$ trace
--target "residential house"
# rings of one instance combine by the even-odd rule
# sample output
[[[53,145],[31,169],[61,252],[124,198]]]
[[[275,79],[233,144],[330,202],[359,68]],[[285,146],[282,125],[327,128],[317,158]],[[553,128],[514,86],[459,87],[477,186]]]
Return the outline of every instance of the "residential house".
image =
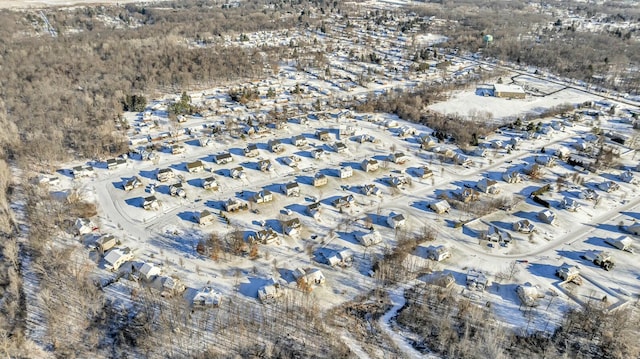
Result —
[[[537,216],[542,222],[549,224],[554,224],[556,217],[555,213],[549,210],[542,210],[544,211],[539,212]]]
[[[81,235],[90,233],[99,228],[89,219],[87,218],[79,218],[75,220],[74,226],[78,235]]]
[[[269,140],[268,145],[269,150],[274,153],[279,153],[283,151],[284,151],[285,148],[284,147],[280,140],[276,139],[272,139],[274,140]]]
[[[296,135],[298,136],[293,136],[291,140],[292,144],[297,147],[302,147],[307,145],[308,143],[307,139],[302,135]]]
[[[249,236],[248,238],[250,242],[254,241],[259,242],[263,244],[270,244],[278,241],[278,234],[271,228],[267,228],[269,229],[266,229],[255,232],[255,234]]]
[[[370,142],[372,143],[376,141],[374,137],[370,135],[366,134],[361,134],[363,135],[359,135],[354,138],[354,141],[359,143]]]
[[[299,219],[298,218],[294,218],[283,222],[282,225],[284,234],[288,235],[292,237],[296,236],[300,233],[301,229],[301,223]]]
[[[472,160],[470,158],[463,154],[459,153],[455,153],[452,157],[452,161],[454,164],[461,165],[468,165],[472,164]]]
[[[560,203],[560,207],[569,211],[575,212],[576,211],[580,208],[580,204],[575,200],[572,198],[568,197],[564,197],[561,201]]]
[[[338,134],[340,138],[342,138],[354,135],[355,133],[355,127],[353,126],[348,126],[343,124],[338,126]]]
[[[186,166],[187,169],[189,173],[195,173],[199,172],[204,171],[204,165],[202,161],[201,160],[197,160],[197,161],[187,163]]]
[[[103,254],[114,247],[118,244],[118,242],[114,236],[109,234],[106,234],[97,239],[95,246],[96,250],[101,254]]]
[[[227,212],[234,212],[248,209],[248,207],[247,203],[235,198],[231,198],[224,203],[224,207]]]
[[[321,248],[316,255],[316,259],[321,263],[329,265],[333,267],[337,265],[343,267],[347,267],[352,265],[353,259],[353,252],[350,250],[345,248],[345,249],[337,251],[335,250],[329,250],[325,248]]]
[[[312,217],[314,218],[318,215],[321,208],[321,206],[320,202],[316,202],[309,204],[306,208],[306,213]]]
[[[107,164],[107,168],[111,170],[111,169],[115,169],[120,167],[126,164],[127,162],[125,159],[121,158],[110,158],[112,159],[107,159],[106,164]]]
[[[300,158],[294,155],[290,156],[286,156],[279,159],[282,161],[283,165],[284,164],[290,167],[297,167],[300,160]]]
[[[546,167],[551,167],[555,165],[555,161],[554,157],[547,155],[542,155],[540,156],[536,156],[535,159],[535,163],[542,165]]]
[[[326,185],[328,182],[328,178],[326,175],[319,173],[317,173],[314,177],[313,181],[313,185],[314,187],[318,187]]]
[[[429,204],[429,208],[438,214],[448,213],[451,208],[450,204],[445,200],[438,200],[440,201],[433,202]]]
[[[258,163],[258,169],[263,172],[268,172],[273,170],[273,167],[271,162],[269,159],[265,159],[263,160],[259,160]]]
[[[133,260],[134,256],[132,251],[127,247],[118,247],[110,250],[106,253],[104,257],[105,263],[105,267],[112,271],[117,271],[123,263]]]
[[[630,237],[626,236],[622,236],[618,238],[606,238],[604,242],[620,250],[625,251],[632,253],[634,252],[633,244],[633,240]]]
[[[160,275],[161,273],[161,269],[153,264],[154,263],[144,262],[137,270],[137,271],[139,278],[145,281],[150,281],[155,277]]]
[[[535,225],[528,220],[524,219],[519,221],[514,222],[513,226],[513,230],[522,233],[530,233],[534,231],[535,227]]]
[[[484,234],[484,239],[488,241],[493,242],[502,243],[506,245],[512,242],[512,237],[510,233],[501,229],[494,225],[489,225],[487,230]]]
[[[270,191],[266,190],[262,190],[255,194],[252,199],[255,203],[267,203],[273,201],[273,195]]]
[[[152,195],[144,198],[142,206],[145,210],[155,210],[159,208],[159,203],[156,197]]]
[[[489,283],[489,281],[485,274],[479,271],[473,270],[474,269],[469,269],[466,276],[466,284],[468,288],[472,290],[483,291],[485,290]]]
[[[180,144],[175,144],[171,146],[171,153],[175,155],[178,154],[183,154],[186,150],[185,146]]]
[[[207,286],[197,292],[193,299],[193,305],[199,307],[218,307],[222,300],[222,294],[211,287]]]
[[[449,249],[443,245],[438,245],[440,246],[434,246],[436,247],[430,246],[427,250],[427,255],[428,259],[439,262],[447,259],[451,257],[451,254]]]
[[[456,198],[460,201],[466,203],[477,201],[479,200],[479,195],[477,191],[471,188],[466,187],[455,193]]]
[[[500,193],[500,189],[497,183],[497,181],[486,178],[482,178],[476,185],[479,190],[484,193],[489,194],[496,194]]]
[[[215,178],[213,177],[208,177],[202,180],[202,185],[204,189],[217,191],[219,188],[219,186]]]
[[[409,157],[403,153],[401,152],[397,152],[399,153],[393,153],[388,156],[388,160],[396,164],[402,164],[406,163],[409,159]]]
[[[175,178],[176,176],[172,169],[170,168],[162,168],[157,171],[156,176],[158,181],[162,182],[166,182],[170,180]]]
[[[372,229],[372,230],[366,233],[361,233],[363,232],[356,233],[355,237],[362,245],[366,247],[377,244],[382,242],[382,237],[378,231],[374,229]]]
[[[234,160],[233,159],[232,155],[228,152],[224,152],[214,156],[214,161],[218,164],[220,165],[230,163]]]
[[[631,183],[634,179],[634,174],[630,171],[627,170],[627,171],[622,172],[619,176],[621,181],[628,183]]]
[[[383,125],[388,128],[395,128],[399,127],[399,125],[398,121],[392,119],[388,119],[383,122]]]
[[[176,295],[180,294],[185,291],[186,288],[181,282],[178,278],[174,278],[166,276],[157,275],[151,280],[150,286],[159,290],[162,297],[172,297]]]
[[[330,141],[330,135],[328,131],[322,130],[316,132],[316,136],[320,141],[324,141],[325,142]]]
[[[311,269],[311,268],[307,269],[297,268],[293,272],[294,278],[298,281],[304,281],[308,285],[320,285],[324,284],[326,279],[320,270],[315,268]]]
[[[471,154],[472,155],[478,157],[486,157],[487,153],[486,149],[479,147],[478,147],[472,151]]]
[[[426,166],[419,167],[416,171],[417,176],[421,178],[421,179],[425,179],[433,176],[433,171]]]
[[[261,303],[265,304],[272,303],[285,294],[279,283],[272,283],[274,284],[269,284],[261,287],[258,291],[258,297]]]
[[[198,142],[201,147],[206,147],[211,146],[216,142],[210,137],[200,137],[198,140]]]
[[[626,228],[627,232],[628,232],[635,235],[640,235],[640,223],[637,222],[631,225]]]
[[[505,182],[510,183],[519,183],[523,180],[522,176],[519,172],[512,170],[508,170],[503,173],[502,178]]]
[[[368,172],[372,172],[377,171],[379,167],[379,163],[377,160],[373,159],[366,159],[361,163],[361,167],[363,171]]]
[[[516,287],[516,292],[523,305],[530,307],[534,307],[538,305],[538,300],[544,297],[544,293],[536,286],[530,286],[520,285]]]
[[[535,178],[539,178],[543,175],[545,171],[543,166],[537,163],[527,165],[524,169],[524,173],[525,173],[530,176]]]
[[[592,200],[597,201],[600,196],[592,189],[587,188],[587,189],[582,190],[579,194],[579,198],[588,200]]]
[[[438,139],[428,134],[422,134],[420,137],[421,148],[425,150],[427,150],[434,147],[438,144]]]
[[[323,155],[324,157],[325,152],[323,149],[319,148],[318,148],[311,151],[311,155],[314,159],[318,159],[322,158]]]
[[[300,187],[298,183],[296,181],[285,184],[282,185],[282,190],[285,195],[289,197],[293,196],[297,196],[296,197],[300,195]]]
[[[612,181],[605,181],[600,183],[599,182],[598,187],[599,189],[608,193],[618,190],[620,187],[618,184]]]
[[[333,149],[338,153],[343,153],[347,151],[348,149],[346,145],[342,142],[335,142],[333,145]]]
[[[249,144],[244,150],[244,155],[247,157],[255,157],[259,155],[259,151],[258,150],[257,145],[253,144]]]
[[[123,187],[125,191],[130,191],[143,185],[139,177],[135,176],[123,182]]]
[[[579,267],[565,263],[564,263],[559,267],[558,267],[556,271],[556,275],[564,281],[569,282],[577,282],[575,281],[582,282],[579,278],[580,272]]]
[[[404,215],[402,214],[391,214],[387,219],[387,224],[393,229],[404,226],[406,223],[406,219]]]
[[[361,187],[361,193],[365,195],[366,196],[378,196],[381,194],[381,190],[374,184],[366,184]]]
[[[202,210],[204,211],[201,211],[198,217],[198,224],[201,226],[206,226],[211,224],[215,222],[216,218],[211,212],[207,210]]]
[[[169,192],[171,196],[175,196],[183,198],[186,198],[186,191],[185,191],[181,182],[177,182],[179,183],[172,184],[169,188]]]
[[[234,179],[242,179],[246,178],[246,174],[243,167],[240,166],[230,169],[230,177]]]
[[[414,136],[417,134],[417,130],[413,127],[409,126],[403,126],[399,129],[398,134],[398,136],[402,138],[410,136]]]
[[[349,166],[345,166],[339,169],[339,176],[342,180],[343,179],[349,178],[353,176],[353,169]]]
[[[409,183],[410,180],[405,176],[404,175],[396,176],[391,175],[388,179],[388,182],[391,187],[396,188],[400,188],[406,184]]]
[[[337,200],[332,201],[332,205],[337,208],[340,209],[346,207],[350,207],[351,204],[354,203],[355,199],[352,195],[348,195],[335,199]]]
[[[74,175],[74,179],[77,179],[85,177],[92,177],[94,174],[94,170],[92,166],[84,165],[83,166],[79,166],[73,167],[72,172],[73,177]]]
[[[455,282],[455,277],[450,273],[445,273],[441,272],[433,275],[431,278],[430,284],[446,289],[451,287]]]

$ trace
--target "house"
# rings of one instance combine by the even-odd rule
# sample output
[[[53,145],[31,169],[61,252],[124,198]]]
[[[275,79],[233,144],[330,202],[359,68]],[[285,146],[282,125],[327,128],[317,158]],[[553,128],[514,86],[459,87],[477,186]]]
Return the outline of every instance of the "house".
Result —
[[[399,127],[399,125],[398,121],[392,119],[388,119],[383,122],[383,125],[388,128],[395,128]]]
[[[500,193],[500,189],[497,183],[497,181],[486,178],[482,178],[476,185],[479,190],[484,193],[489,194],[496,194]]]
[[[416,171],[417,176],[421,178],[421,179],[425,179],[433,176],[433,171],[426,166],[419,167]]]
[[[627,232],[628,232],[635,235],[640,235],[640,223],[637,222],[631,225],[626,228]]]
[[[429,208],[438,214],[448,213],[451,208],[450,204],[445,200],[441,200],[439,201],[433,202],[429,204]]]
[[[370,135],[366,134],[361,134],[363,135],[359,135],[354,138],[354,141],[360,143],[369,142],[373,143],[376,141],[374,137]]]
[[[126,164],[127,162],[125,159],[121,158],[110,158],[112,159],[107,159],[106,163],[109,170],[118,168]]]
[[[93,231],[98,229],[98,228],[90,219],[84,218],[77,218],[74,224],[75,229],[79,236],[80,235],[87,234],[93,232]]]
[[[471,154],[472,155],[478,157],[486,157],[487,153],[487,152],[484,148],[478,147],[472,151]]]
[[[579,282],[581,283],[579,266],[570,265],[565,263],[556,269],[556,275],[564,281],[569,282]]]
[[[446,247],[442,245],[438,245],[440,246],[430,246],[427,250],[427,255],[428,259],[439,262],[444,260],[450,258],[451,256],[450,250]]]
[[[208,177],[202,180],[202,185],[204,189],[208,190],[212,190],[217,191],[219,188],[219,186],[215,178],[213,177]]]
[[[176,177],[175,174],[171,168],[162,168],[157,171],[156,176],[158,181],[162,182],[166,182]]]
[[[576,211],[580,208],[580,204],[575,200],[572,198],[568,197],[564,197],[561,201],[560,203],[560,207],[569,211],[575,212]]]
[[[259,160],[257,165],[258,169],[262,172],[268,172],[273,170],[273,166],[270,160],[269,159],[265,159],[263,160]]]
[[[408,183],[409,183],[409,179],[405,176],[401,175],[402,176],[394,176],[392,175],[388,178],[388,182],[390,186],[396,188],[400,188],[404,185]]]
[[[282,190],[285,195],[289,197],[293,196],[297,196],[296,197],[300,195],[300,187],[298,183],[296,182],[292,182],[282,185]]]
[[[520,285],[516,287],[516,292],[523,305],[530,307],[534,307],[538,305],[538,300],[544,297],[544,293],[540,289],[540,288],[536,286],[524,285]]]
[[[222,300],[222,294],[211,287],[207,286],[197,292],[193,299],[193,305],[200,307],[218,307]]]
[[[540,212],[539,212],[537,216],[542,222],[549,224],[554,224],[556,217],[555,213],[549,210],[545,210]]]
[[[313,181],[313,185],[314,187],[318,187],[326,185],[328,182],[328,178],[326,175],[319,173],[315,175]]]
[[[301,229],[301,223],[299,219],[298,218],[294,218],[283,222],[282,225],[284,234],[288,235],[292,237],[297,236],[299,233]]]
[[[284,292],[279,283],[272,283],[274,284],[269,284],[261,287],[258,291],[258,297],[261,303],[265,304],[272,303],[276,300],[284,295]]]
[[[161,292],[160,295],[163,297],[171,297],[175,295],[180,294],[185,291],[186,288],[181,282],[178,278],[174,278],[166,276],[156,275],[158,276],[153,277],[150,283],[150,287],[155,288]]]
[[[414,136],[417,134],[417,130],[413,127],[409,126],[402,126],[398,131],[398,136],[402,138],[410,136]]]
[[[470,165],[472,164],[472,160],[470,158],[463,154],[459,153],[455,153],[452,157],[452,161],[454,164],[461,165]]]
[[[155,196],[149,196],[144,198],[142,206],[145,210],[155,210],[159,208],[159,203]]]
[[[352,194],[338,198],[331,202],[333,206],[339,209],[346,207],[350,207],[351,204],[354,203],[355,199]]]
[[[431,148],[436,146],[438,143],[438,139],[428,134],[422,134],[420,137],[421,148],[425,150],[427,150]]]
[[[502,175],[502,178],[505,182],[510,183],[519,183],[523,181],[523,177],[522,177],[521,173],[518,172],[513,170],[507,170],[509,171],[505,171]]]
[[[44,174],[40,174],[35,179],[35,183],[39,185],[45,185],[54,186],[59,185],[60,181],[59,177],[55,176],[51,176]]]
[[[382,237],[378,231],[374,229],[372,229],[372,230],[366,233],[361,233],[363,232],[356,233],[355,237],[363,246],[368,247],[382,242]]]
[[[361,187],[361,193],[365,195],[366,196],[371,196],[371,195],[375,196],[379,196],[381,194],[381,190],[374,184],[366,184]]]
[[[200,226],[206,226],[211,224],[215,222],[216,218],[211,212],[207,210],[202,210],[199,214],[197,219]]]
[[[74,175],[74,179],[77,179],[85,177],[90,177],[94,175],[94,170],[92,166],[84,165],[83,166],[79,166],[73,167],[72,172],[71,170],[73,177]]]
[[[488,241],[493,242],[502,243],[506,245],[512,242],[512,237],[510,233],[501,229],[494,225],[489,225],[487,230],[484,234],[484,239]]]
[[[196,161],[187,163],[186,166],[188,172],[191,173],[195,173],[199,172],[204,171],[204,165],[202,161],[198,160]]]
[[[322,149],[318,148],[311,151],[311,154],[312,158],[316,159],[320,159],[323,155],[324,157],[325,151]]]
[[[108,251],[104,257],[105,263],[105,267],[112,271],[117,271],[123,263],[133,260],[134,256],[132,251],[127,247],[118,247],[112,249]]]
[[[175,196],[183,198],[186,198],[186,191],[185,191],[181,182],[177,182],[179,183],[172,184],[169,188],[169,192],[171,196]]]
[[[139,177],[135,176],[123,182],[123,189],[126,191],[130,191],[143,185]]]
[[[527,96],[524,90],[521,86],[514,84],[493,84],[493,91],[494,97],[512,99],[523,99]]]
[[[626,236],[622,236],[618,238],[606,238],[604,242],[620,250],[625,251],[632,253],[634,252],[633,244],[633,240],[630,237]]]
[[[597,201],[600,196],[592,189],[588,189],[585,189],[579,193],[579,198],[588,200],[592,200]]]
[[[238,199],[234,198],[231,198],[224,203],[224,207],[227,212],[234,212],[248,209],[248,205]]]
[[[237,167],[230,169],[230,177],[234,179],[242,179],[246,178],[246,174],[243,167],[239,166],[240,167]]]
[[[513,230],[522,233],[530,233],[534,231],[535,227],[535,225],[528,220],[524,219],[519,221],[514,222],[513,226]]]
[[[353,176],[353,170],[350,166],[346,166],[339,169],[339,176],[342,180],[343,179],[349,178]]]
[[[278,234],[273,229],[269,228],[267,229],[266,229],[255,232],[255,234],[249,236],[248,239],[251,242],[255,241],[264,244],[270,244],[278,241]]]
[[[186,150],[184,145],[179,144],[175,144],[171,146],[171,153],[175,155],[178,154],[183,154],[185,151]]]
[[[315,202],[308,205],[305,210],[307,214],[314,218],[318,215],[321,208],[321,206],[320,202]]]
[[[307,139],[302,135],[296,135],[298,136],[293,136],[291,140],[292,144],[297,147],[302,147],[307,145],[308,143]]]
[[[214,156],[214,160],[216,163],[220,165],[229,163],[233,161],[233,159],[232,155],[228,152],[224,152]]]
[[[443,288],[450,288],[455,282],[455,278],[451,273],[447,273],[439,272],[441,273],[434,274],[429,283],[436,286]]]
[[[304,269],[300,268],[296,268],[293,272],[294,278],[298,281],[302,281],[308,285],[320,285],[324,284],[326,280],[324,276],[320,270],[315,268],[311,269],[312,268]]]
[[[328,131],[323,130],[321,131],[317,131],[315,135],[320,141],[324,141],[325,142],[330,141],[330,135]]]
[[[598,187],[599,189],[608,193],[618,190],[620,187],[618,184],[612,181],[605,181],[600,183],[599,182]]]
[[[366,159],[361,163],[361,167],[363,171],[368,172],[372,172],[377,171],[379,167],[379,163],[377,160],[373,159]]]
[[[479,195],[477,191],[471,188],[469,188],[465,187],[455,193],[455,197],[460,201],[466,203],[477,201],[479,200]]]
[[[485,290],[489,283],[488,279],[484,273],[471,269],[469,269],[466,276],[466,284],[468,288],[472,290],[483,291]]]
[[[256,203],[260,204],[261,203],[267,203],[273,201],[273,195],[270,191],[266,190],[262,190],[255,194],[252,198],[252,200]]]
[[[554,157],[547,155],[542,155],[540,156],[536,156],[535,159],[535,163],[542,165],[546,167],[551,167],[555,165],[555,161]]]
[[[338,153],[343,153],[347,151],[348,149],[346,145],[342,142],[335,142],[333,145],[333,149]]]
[[[393,153],[388,156],[388,160],[393,163],[398,164],[402,164],[406,163],[409,159],[409,157],[403,153],[401,152],[397,152],[399,153]]]
[[[621,181],[628,183],[631,183],[634,179],[634,174],[630,171],[627,170],[627,171],[622,172],[619,176]]]
[[[268,141],[268,147],[270,151],[274,153],[278,153],[284,151],[285,148],[284,147],[280,140],[276,139],[274,139]]]
[[[317,252],[316,258],[320,263],[327,264],[333,267],[337,265],[343,267],[348,267],[352,265],[353,259],[353,252],[347,248],[337,251],[323,248]]]
[[[300,160],[300,158],[294,155],[290,156],[286,156],[279,159],[282,161],[283,165],[284,164],[290,167],[297,167]]]
[[[155,277],[160,275],[161,273],[161,269],[153,264],[154,263],[144,262],[137,270],[140,279],[144,280],[145,281],[150,281]]]
[[[104,235],[97,239],[95,246],[96,250],[101,254],[103,254],[114,247],[119,243],[113,235],[106,234],[108,235]]]
[[[253,144],[249,144],[244,150],[244,155],[247,157],[255,157],[259,155],[259,151],[258,150],[257,145]]]
[[[391,214],[387,219],[387,224],[393,229],[404,226],[406,223],[406,219],[403,214]]]
[[[212,146],[215,142],[211,137],[200,137],[198,140],[199,146],[204,147]]]

